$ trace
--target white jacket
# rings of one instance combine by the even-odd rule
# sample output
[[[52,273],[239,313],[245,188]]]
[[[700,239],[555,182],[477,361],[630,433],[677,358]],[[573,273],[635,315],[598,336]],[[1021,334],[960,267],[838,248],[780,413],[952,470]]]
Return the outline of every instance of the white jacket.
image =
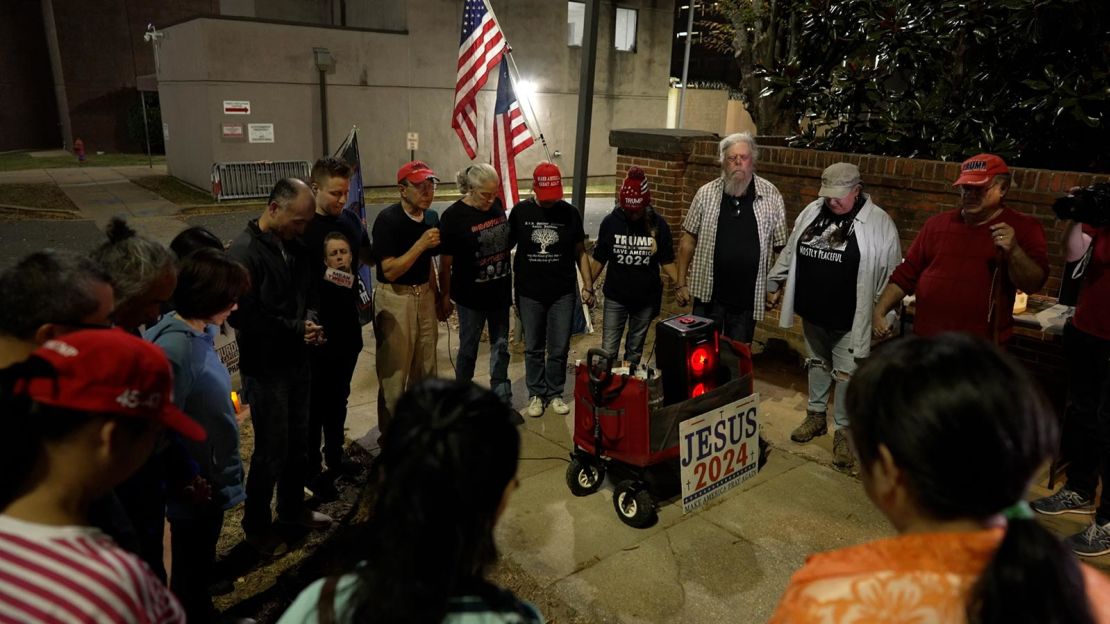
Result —
[[[852,325],[850,350],[856,358],[868,357],[871,348],[872,320],[874,305],[893,271],[901,260],[900,238],[894,223],[888,214],[872,202],[870,196],[865,194],[865,204],[856,215],[854,230],[860,253],[860,262],[857,276],[856,307]],[[794,318],[794,297],[796,281],[796,261],[795,254],[800,236],[817,217],[825,199],[819,198],[807,206],[799,215],[785,246],[768,276],[768,292],[780,290],[785,279],[786,284],[781,303],[779,326],[785,328],[793,327]]]

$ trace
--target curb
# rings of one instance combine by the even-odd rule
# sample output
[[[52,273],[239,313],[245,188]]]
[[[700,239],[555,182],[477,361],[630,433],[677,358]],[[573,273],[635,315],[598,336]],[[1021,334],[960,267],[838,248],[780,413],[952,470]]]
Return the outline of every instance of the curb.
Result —
[[[0,204],[0,214],[12,214],[22,219],[31,220],[82,220],[83,218],[78,211],[66,209],[55,209],[39,207],[30,207],[7,204]]]

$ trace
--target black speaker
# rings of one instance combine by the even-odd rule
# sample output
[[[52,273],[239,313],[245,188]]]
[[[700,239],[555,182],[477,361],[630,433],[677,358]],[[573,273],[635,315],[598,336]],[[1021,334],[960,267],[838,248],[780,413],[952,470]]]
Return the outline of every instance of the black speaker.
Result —
[[[674,404],[700,395],[716,387],[718,383],[717,371],[720,359],[718,330],[714,321],[707,318],[690,315],[680,315],[659,321],[656,328],[656,367],[661,371],[664,405]]]

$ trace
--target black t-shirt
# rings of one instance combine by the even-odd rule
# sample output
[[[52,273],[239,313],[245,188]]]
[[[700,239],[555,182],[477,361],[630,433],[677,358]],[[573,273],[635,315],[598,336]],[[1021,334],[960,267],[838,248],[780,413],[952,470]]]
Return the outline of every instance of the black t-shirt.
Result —
[[[805,321],[829,329],[847,331],[851,329],[856,309],[856,285],[861,255],[853,228],[854,213],[837,216],[823,208],[816,218],[799,239],[796,254],[795,310]]]
[[[659,265],[673,263],[675,257],[670,229],[665,220],[657,215],[648,213],[641,219],[630,221],[622,209],[616,207],[601,223],[597,242],[593,251],[594,259],[608,266],[603,292],[606,297],[630,308],[641,308],[648,305],[659,306],[663,286],[659,276]]]
[[[482,309],[504,308],[511,304],[511,277],[510,254],[512,246],[511,229],[500,200],[496,200],[488,210],[482,212],[460,200],[448,207],[440,221],[441,239],[440,254],[452,256],[450,297],[458,304],[469,308]]]
[[[419,222],[415,221],[405,212],[399,202],[386,208],[376,218],[372,229],[374,257],[377,263],[377,281],[381,283],[391,283],[385,277],[382,267],[382,259],[391,257],[395,258],[404,255],[428,229],[434,227],[429,221],[429,211],[425,211],[425,218]],[[392,283],[404,285],[420,285],[429,281],[432,258],[439,253],[438,247],[423,252],[409,270]]]
[[[532,198],[517,204],[510,213],[509,219],[514,243],[517,247],[513,268],[516,278],[516,291],[518,295],[545,302],[549,302],[577,291],[576,264],[576,248],[585,238],[582,221],[577,209],[562,199],[545,210]]]
[[[734,311],[751,311],[753,306],[756,278],[760,261],[760,244],[757,221],[754,213],[755,187],[754,178],[742,196],[736,197],[723,193],[718,220],[714,259],[714,286],[712,300],[722,304]]]

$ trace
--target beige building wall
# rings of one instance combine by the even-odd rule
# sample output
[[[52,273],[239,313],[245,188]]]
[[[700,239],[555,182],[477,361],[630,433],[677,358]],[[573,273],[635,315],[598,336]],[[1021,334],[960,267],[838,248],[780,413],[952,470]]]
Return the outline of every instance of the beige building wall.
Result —
[[[364,180],[367,185],[393,185],[397,168],[409,159],[405,134],[419,133],[418,158],[426,160],[447,181],[470,162],[450,125],[462,4],[457,0],[408,0],[406,32],[281,24],[247,19],[203,18],[168,27],[161,47],[159,80],[163,119],[168,127],[167,164],[171,174],[206,188],[212,162],[296,159],[310,161],[321,155],[319,75],[313,61],[313,47],[327,47],[335,59],[335,70],[328,74],[329,149],[334,152],[353,125],[359,128]],[[614,127],[651,127],[665,124],[673,0],[628,0],[619,6],[638,9],[637,52],[622,52],[611,49],[615,4],[602,2],[589,169],[591,175],[612,175],[617,151],[608,146],[608,131]],[[581,48],[567,46],[567,3],[561,0],[513,0],[494,3],[523,79],[532,80],[537,90],[531,102],[554,159],[569,177],[573,167],[578,85]],[[475,162],[488,162],[491,149],[490,128],[497,76],[479,96],[479,154]],[[245,138],[222,138],[221,129],[224,123],[246,124],[274,123],[274,143],[251,143]],[[545,155],[538,143],[518,157],[518,174],[524,178]],[[250,115],[224,115],[223,100],[250,100]]]

